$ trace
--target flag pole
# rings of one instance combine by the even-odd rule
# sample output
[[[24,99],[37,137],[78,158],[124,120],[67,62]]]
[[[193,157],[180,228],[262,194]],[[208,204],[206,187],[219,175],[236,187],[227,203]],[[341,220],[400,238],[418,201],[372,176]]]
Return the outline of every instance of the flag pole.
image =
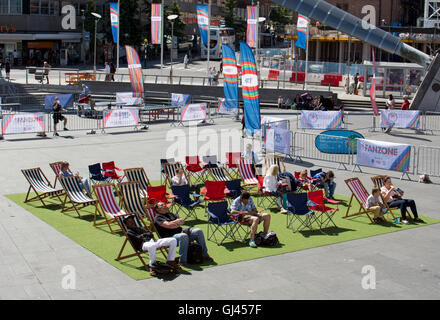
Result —
[[[161,35],[160,33],[161,41],[161,69],[163,69],[163,62],[164,44],[164,0],[162,0],[161,7]]]
[[[211,9],[211,0],[209,0],[208,7],[208,30],[207,47],[207,74],[209,78],[210,55],[210,27]]]
[[[306,37],[306,56],[305,71],[304,88],[305,90],[307,85],[308,65],[309,49],[309,25],[307,20]]]
[[[119,70],[119,52],[120,36],[120,17],[121,13],[120,6],[120,0],[118,0],[118,20],[117,37],[117,54],[116,69]]]

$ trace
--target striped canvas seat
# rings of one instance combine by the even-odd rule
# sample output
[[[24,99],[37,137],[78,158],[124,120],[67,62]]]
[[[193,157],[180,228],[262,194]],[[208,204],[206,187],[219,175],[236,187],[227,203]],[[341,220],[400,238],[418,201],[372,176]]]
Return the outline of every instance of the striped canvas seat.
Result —
[[[60,201],[59,195],[64,192],[62,190],[58,190],[53,187],[47,178],[39,167],[38,168],[24,169],[21,170],[26,179],[29,183],[29,188],[26,196],[25,203],[39,200],[42,202],[43,206],[47,208],[47,207],[43,200],[45,198],[53,196],[57,196]],[[28,198],[31,191],[35,192],[36,196],[32,198]]]
[[[140,192],[140,195],[144,200],[147,196],[147,187],[151,185],[149,180],[144,169],[145,168],[132,168],[128,169],[124,169],[125,175],[128,181],[131,182],[138,182],[140,186],[140,187],[143,192]]]
[[[126,215],[126,214],[120,207],[115,197],[114,193],[115,185],[111,183],[104,183],[106,184],[94,185],[93,187],[97,200],[94,219],[94,226],[101,225],[107,223],[111,232],[114,233],[114,232],[110,224],[114,222],[116,217]],[[101,214],[105,217],[105,221],[98,223],[96,221],[97,214]],[[99,211],[98,204],[101,209]]]
[[[175,162],[173,163],[164,163],[164,165],[163,166],[166,179],[166,185],[167,183],[169,187],[170,186],[172,185],[172,178],[175,176],[178,169],[181,168],[183,169],[183,165],[179,162]],[[187,179],[188,183],[190,183],[190,180],[187,174],[186,170],[184,170],[184,174],[186,179]]]
[[[277,165],[280,170],[280,172],[285,172],[286,170],[285,165],[281,156],[266,156],[264,162],[265,160],[265,164],[266,170],[271,166],[273,165]]]
[[[53,171],[55,175],[54,187],[56,187],[56,184],[59,178],[59,176],[61,172],[61,166],[63,162],[64,161],[56,161],[58,162],[49,163],[49,165]]]
[[[208,169],[211,176],[214,180],[219,181],[228,181],[232,180],[232,179],[228,172],[222,167],[213,167]]]
[[[79,210],[89,205],[95,205],[97,201],[93,199],[84,191],[84,187],[78,178],[74,176],[70,176],[66,177],[60,177],[60,183],[65,191],[66,194],[64,199],[63,204],[62,212],[66,212],[68,211],[75,210],[79,217],[81,217]],[[68,198],[73,206],[69,207],[66,207],[66,202]]]
[[[386,176],[387,175],[377,175],[379,176],[375,176],[371,177],[372,183],[373,181],[374,186],[380,189],[383,187],[383,181]],[[381,198],[382,202],[385,206],[393,218],[394,219],[396,218],[393,211],[396,210],[400,212],[400,207],[390,207],[386,201],[384,199],[381,192]],[[409,210],[407,210],[406,212],[411,218],[412,216]]]
[[[345,180],[345,182],[352,193],[347,209],[346,214],[343,218],[354,217],[365,213],[372,223],[374,222],[368,213],[371,213],[373,210],[366,208],[367,199],[369,195],[359,178],[352,178]],[[350,209],[352,206],[352,202],[355,198],[359,205],[359,211],[354,213],[349,214]]]
[[[142,200],[142,198],[145,198],[146,196],[144,192],[136,181],[128,181],[130,182],[120,183],[118,186],[120,192],[120,196],[123,199],[124,207],[128,213],[135,213],[143,217],[146,215]]]
[[[239,171],[242,178],[242,181],[247,185],[256,185],[258,184],[258,180],[256,177],[252,168],[254,165],[252,160],[250,159],[240,159],[239,166]]]

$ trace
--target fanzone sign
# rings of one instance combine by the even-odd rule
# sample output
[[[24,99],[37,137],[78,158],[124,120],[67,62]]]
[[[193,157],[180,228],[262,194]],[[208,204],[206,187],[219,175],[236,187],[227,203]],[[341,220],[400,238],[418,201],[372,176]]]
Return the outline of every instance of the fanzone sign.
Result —
[[[3,116],[2,120],[2,135],[10,134],[33,133],[45,132],[45,117],[43,113],[25,113],[23,114],[8,114]]]
[[[411,110],[381,110],[381,120],[380,125],[382,128],[386,127],[403,128],[414,129],[418,129],[420,125],[421,112],[416,110],[417,111]]]
[[[206,108],[206,103],[201,103],[197,104],[188,104],[182,109],[181,116],[181,121],[192,121],[205,120],[207,115]]]
[[[112,109],[105,111],[103,118],[103,128],[122,127],[137,126],[139,122],[139,114],[138,109],[132,108],[122,108],[120,109]]]
[[[300,124],[302,129],[338,129],[342,127],[342,121],[343,113],[339,111],[313,111],[301,110],[301,119]]]
[[[357,139],[357,165],[367,166],[372,167],[403,172],[407,172],[409,170],[410,160],[411,146],[407,144],[400,144],[387,142],[362,139]]]

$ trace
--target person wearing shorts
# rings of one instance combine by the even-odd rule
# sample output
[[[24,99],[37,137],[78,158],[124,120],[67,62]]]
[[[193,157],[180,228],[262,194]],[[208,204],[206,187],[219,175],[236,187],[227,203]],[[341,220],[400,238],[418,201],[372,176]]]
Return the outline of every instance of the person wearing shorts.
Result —
[[[58,122],[62,120],[64,123],[64,130],[66,131],[68,130],[66,126],[67,124],[67,118],[62,115],[61,112],[62,111],[67,111],[63,108],[62,108],[58,97],[55,97],[55,102],[53,105],[53,110],[54,130],[54,134],[55,136],[59,136],[59,134],[57,132],[57,126]]]
[[[240,219],[247,225],[251,228],[251,238],[249,244],[252,248],[256,248],[257,246],[255,242],[255,235],[259,224],[263,221],[264,233],[268,235],[270,223],[270,214],[266,213],[258,213],[254,203],[250,196],[250,193],[246,192],[243,192],[240,197],[236,198],[231,205],[231,215],[239,215]]]

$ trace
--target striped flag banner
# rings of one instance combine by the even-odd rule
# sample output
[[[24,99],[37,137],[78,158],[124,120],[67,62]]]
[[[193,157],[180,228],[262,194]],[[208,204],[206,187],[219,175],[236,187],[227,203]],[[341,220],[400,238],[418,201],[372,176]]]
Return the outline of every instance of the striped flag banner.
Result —
[[[224,104],[227,109],[231,109],[231,113],[234,109],[238,109],[238,72],[237,63],[234,50],[226,44],[222,44],[222,49],[223,74],[224,78],[224,88],[225,102]]]
[[[297,41],[295,42],[295,46],[299,47],[305,50],[306,50],[307,46],[307,39],[308,25],[309,21],[308,18],[300,14],[298,15],[297,28]]]
[[[125,47],[126,51],[128,67],[130,76],[131,88],[133,93],[133,97],[143,97],[144,95],[143,81],[142,72],[142,68],[139,57],[137,53],[133,47],[126,45]]]
[[[118,32],[119,24],[119,16],[118,3],[115,3],[111,2],[110,5],[110,18],[112,31],[113,39],[114,43],[117,43]]]
[[[197,14],[197,18],[201,39],[202,43],[206,46],[208,46],[208,28],[209,22],[208,9],[208,5],[204,5],[198,4],[197,6],[196,4]]]
[[[162,42],[162,4],[152,3],[151,12],[151,34],[152,44],[161,44]]]
[[[249,47],[254,48],[256,47],[256,39],[258,23],[257,20],[257,7],[255,6],[247,6],[247,27],[246,38],[246,42]]]
[[[261,129],[261,123],[259,93],[258,77],[254,54],[253,55],[252,50],[245,42],[240,42],[240,56],[242,76],[242,93],[244,105],[244,117],[246,130],[252,134],[253,134],[255,130]]]

